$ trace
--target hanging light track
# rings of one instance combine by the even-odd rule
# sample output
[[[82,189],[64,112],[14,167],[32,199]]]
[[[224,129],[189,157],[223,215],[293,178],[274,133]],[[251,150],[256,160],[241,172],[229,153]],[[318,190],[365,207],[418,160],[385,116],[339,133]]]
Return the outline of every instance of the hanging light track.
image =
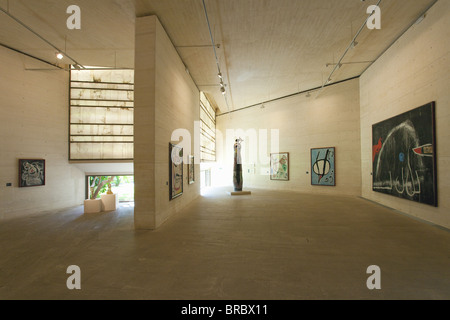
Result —
[[[203,5],[206,18],[208,26],[210,36],[213,49],[216,61],[218,73],[218,76],[220,80],[220,90],[224,97],[229,111],[229,106],[226,94],[227,93],[225,85],[223,81],[223,77],[220,66],[219,60],[217,55],[216,46],[212,32],[207,10],[205,2],[205,0],[203,0]]]
[[[75,65],[82,69],[84,68],[83,66],[65,52],[58,48],[39,34],[20,20],[11,14],[10,15],[9,10],[6,10],[1,7],[0,6],[0,11],[1,11],[29,31],[35,35],[54,49],[55,49],[57,54],[60,55],[60,54],[64,56],[61,59],[64,57],[65,56],[66,57],[72,61]],[[58,55],[58,59],[60,59],[60,58]]]
[[[318,92],[316,98],[318,97],[321,92],[326,86],[332,82],[332,77],[335,72],[342,66],[342,62],[349,50],[355,47],[358,43],[356,40],[364,28],[366,27],[367,23],[372,16],[375,12],[374,10],[371,15],[369,15],[360,28],[354,37],[342,56],[336,64],[326,81],[322,86]],[[379,7],[380,4],[382,0],[379,0],[376,6]]]

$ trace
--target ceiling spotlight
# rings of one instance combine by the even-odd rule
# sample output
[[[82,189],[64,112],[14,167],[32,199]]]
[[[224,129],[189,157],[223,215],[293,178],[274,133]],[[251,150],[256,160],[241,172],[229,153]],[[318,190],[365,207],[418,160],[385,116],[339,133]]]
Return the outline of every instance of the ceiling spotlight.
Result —
[[[59,52],[59,53],[56,54],[56,57],[60,60],[61,60],[65,57],[64,56],[63,54]]]
[[[336,67],[337,69],[341,68],[343,64],[341,63],[338,64],[334,63],[327,63],[326,66],[327,67],[334,65],[338,66]]]
[[[222,73],[219,73],[218,76],[220,79],[223,79],[223,77]]]
[[[225,95],[226,94],[226,90],[225,87],[221,87],[221,89],[220,89],[222,94]]]
[[[426,18],[426,14],[423,14],[423,15],[419,17],[417,21],[416,20],[415,24],[419,24]]]
[[[351,47],[351,48],[355,48],[358,44],[358,42],[357,41],[353,41]]]

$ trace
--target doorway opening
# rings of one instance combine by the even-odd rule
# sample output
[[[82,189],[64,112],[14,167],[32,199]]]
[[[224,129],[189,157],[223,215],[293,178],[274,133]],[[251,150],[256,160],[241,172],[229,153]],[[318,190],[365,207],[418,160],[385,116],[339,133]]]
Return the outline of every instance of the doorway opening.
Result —
[[[212,167],[210,163],[201,163],[200,177],[201,189],[202,190],[212,187]]]
[[[101,197],[101,195],[111,192],[118,195],[120,203],[134,203],[134,175],[117,176],[113,175],[106,176],[104,175],[90,175],[86,177],[86,199],[97,199]]]

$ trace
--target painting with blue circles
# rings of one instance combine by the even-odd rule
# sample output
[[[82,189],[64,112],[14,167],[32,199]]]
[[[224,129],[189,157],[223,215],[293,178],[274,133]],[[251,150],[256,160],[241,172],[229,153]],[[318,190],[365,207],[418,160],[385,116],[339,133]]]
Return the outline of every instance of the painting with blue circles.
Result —
[[[311,171],[311,181],[312,185],[323,186],[336,186],[336,181],[335,158],[335,147],[329,148],[319,148],[311,149],[311,162],[312,166]]]
[[[373,125],[372,141],[373,171],[373,187],[374,191],[433,206],[437,206],[436,136],[435,129],[435,103],[433,102],[379,123]]]

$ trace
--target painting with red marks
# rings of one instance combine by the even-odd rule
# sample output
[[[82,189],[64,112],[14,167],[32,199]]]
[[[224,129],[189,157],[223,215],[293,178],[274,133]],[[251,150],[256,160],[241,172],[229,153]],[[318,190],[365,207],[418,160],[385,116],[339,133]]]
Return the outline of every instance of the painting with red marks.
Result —
[[[373,162],[374,162],[376,157],[379,153],[381,151],[382,145],[382,139],[380,138],[377,145],[373,146]]]
[[[435,103],[433,102],[379,123],[373,125],[372,141],[373,153],[373,187],[374,191],[425,204],[437,206],[437,175],[436,162]]]

